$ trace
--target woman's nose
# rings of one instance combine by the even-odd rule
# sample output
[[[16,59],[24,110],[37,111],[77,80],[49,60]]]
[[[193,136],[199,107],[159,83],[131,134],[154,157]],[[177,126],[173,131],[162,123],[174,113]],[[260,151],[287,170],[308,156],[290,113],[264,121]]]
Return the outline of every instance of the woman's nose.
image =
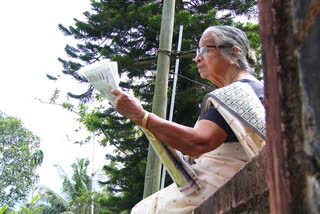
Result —
[[[199,53],[198,53],[193,60],[194,62],[199,63],[201,59],[202,55]]]

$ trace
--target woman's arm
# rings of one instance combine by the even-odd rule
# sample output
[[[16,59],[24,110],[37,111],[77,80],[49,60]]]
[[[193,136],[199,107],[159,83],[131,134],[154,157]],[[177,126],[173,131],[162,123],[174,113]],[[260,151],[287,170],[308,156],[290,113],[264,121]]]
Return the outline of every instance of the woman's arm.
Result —
[[[227,137],[226,132],[216,124],[208,120],[201,120],[196,124],[194,128],[189,127],[165,120],[150,112],[146,125],[147,129],[151,132],[162,142],[171,147],[191,156],[196,156],[212,150],[221,145]],[[125,117],[131,120],[140,127],[146,111],[142,107],[139,103],[135,101],[132,97],[116,89],[111,92],[116,96],[116,110]]]

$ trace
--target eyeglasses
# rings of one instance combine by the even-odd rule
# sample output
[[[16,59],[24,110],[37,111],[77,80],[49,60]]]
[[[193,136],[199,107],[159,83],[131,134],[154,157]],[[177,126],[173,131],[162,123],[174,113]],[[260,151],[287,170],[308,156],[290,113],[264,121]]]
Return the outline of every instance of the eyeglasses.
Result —
[[[203,56],[206,55],[208,51],[207,52],[207,48],[225,48],[229,46],[225,46],[221,45],[222,46],[216,45],[206,45],[208,46],[204,46],[202,47],[197,49],[196,51],[196,55],[197,57],[199,53],[200,54]]]

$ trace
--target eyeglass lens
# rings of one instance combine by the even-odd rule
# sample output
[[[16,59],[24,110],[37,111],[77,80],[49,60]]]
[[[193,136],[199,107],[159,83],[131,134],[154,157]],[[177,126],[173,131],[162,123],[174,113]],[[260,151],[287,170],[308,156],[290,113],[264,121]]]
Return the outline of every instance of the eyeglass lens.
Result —
[[[207,47],[205,46],[202,47],[197,49],[196,52],[196,56],[198,56],[198,54],[201,54],[202,56],[206,54],[207,52]]]

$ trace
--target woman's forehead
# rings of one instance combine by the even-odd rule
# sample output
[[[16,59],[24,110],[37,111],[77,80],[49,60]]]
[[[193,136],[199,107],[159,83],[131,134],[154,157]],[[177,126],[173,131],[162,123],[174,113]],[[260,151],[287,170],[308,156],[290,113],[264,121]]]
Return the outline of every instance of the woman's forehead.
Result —
[[[215,45],[215,41],[211,33],[207,32],[208,33],[203,34],[200,40],[199,45],[199,46],[210,45]]]

